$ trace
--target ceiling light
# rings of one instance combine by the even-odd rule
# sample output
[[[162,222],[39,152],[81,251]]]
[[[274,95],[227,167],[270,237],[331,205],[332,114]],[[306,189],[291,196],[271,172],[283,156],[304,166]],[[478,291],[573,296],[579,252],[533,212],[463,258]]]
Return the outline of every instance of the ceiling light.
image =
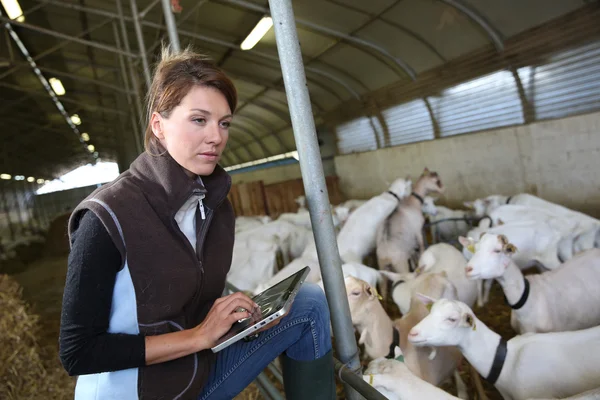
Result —
[[[10,19],[15,20],[15,19],[19,22],[24,22],[25,20],[22,10],[17,0],[0,0]]]
[[[25,177],[21,175],[18,175],[13,178],[18,181],[22,181],[25,180]]]
[[[73,114],[70,118],[72,123],[76,125],[80,125],[81,124],[81,120],[78,114]]]
[[[263,37],[269,30],[272,26],[273,22],[271,17],[263,17],[257,24],[240,46],[241,50],[249,50],[253,48]]]
[[[45,180],[44,183],[47,184],[51,182],[49,180]]]
[[[93,153],[95,150],[95,146],[91,144],[87,146],[88,151],[91,153]]]
[[[82,133],[81,136],[82,139],[87,142],[88,141],[90,140],[90,137],[88,133]]]
[[[61,96],[65,94],[66,92],[62,83],[58,78],[49,78],[49,82],[56,95]]]
[[[0,174],[0,179],[6,180],[10,180],[11,179],[11,175],[9,174]]]
[[[37,181],[35,181],[39,184],[43,184],[44,183],[44,179],[37,179]]]
[[[35,178],[33,177],[28,177],[27,180],[27,182],[34,182],[35,180]]]

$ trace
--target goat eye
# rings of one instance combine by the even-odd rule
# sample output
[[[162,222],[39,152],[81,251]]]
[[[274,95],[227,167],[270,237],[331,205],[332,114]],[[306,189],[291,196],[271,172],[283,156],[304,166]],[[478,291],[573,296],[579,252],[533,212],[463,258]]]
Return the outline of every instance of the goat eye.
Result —
[[[355,291],[350,294],[354,296],[359,296],[360,294],[360,292]]]
[[[495,253],[500,253],[501,251],[502,250],[496,249],[492,251]]]
[[[448,317],[450,318],[447,318],[448,321],[454,323],[456,322],[456,318]]]

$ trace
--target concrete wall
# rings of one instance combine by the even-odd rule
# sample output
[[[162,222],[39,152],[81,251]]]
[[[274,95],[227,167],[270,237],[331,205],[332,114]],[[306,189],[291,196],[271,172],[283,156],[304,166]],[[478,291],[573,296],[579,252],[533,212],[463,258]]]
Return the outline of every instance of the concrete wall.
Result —
[[[443,183],[447,186],[446,193],[438,202],[456,206],[463,201],[493,194],[512,194],[527,192],[600,218],[600,112],[585,115],[515,127],[464,135],[350,155],[338,156],[334,160],[342,189],[348,198],[367,198],[381,193],[393,179],[411,174],[413,180],[418,177],[425,166],[440,173]]]

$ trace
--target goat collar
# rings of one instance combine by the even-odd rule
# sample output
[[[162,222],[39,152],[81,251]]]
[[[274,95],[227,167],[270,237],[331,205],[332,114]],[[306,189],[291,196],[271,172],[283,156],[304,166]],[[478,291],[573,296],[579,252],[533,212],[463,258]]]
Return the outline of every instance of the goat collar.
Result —
[[[422,197],[418,194],[414,192],[411,192],[411,195],[418,199],[422,205],[424,204],[424,200],[423,197]]]
[[[394,326],[393,328],[393,340],[389,348],[389,352],[387,356],[384,358],[391,359],[395,359],[399,361],[404,362],[404,356],[402,355],[396,358],[394,357],[395,353],[395,346],[400,347],[400,337],[399,332]]]
[[[401,200],[399,196],[390,190],[388,190],[387,193],[388,193],[397,199],[398,202],[401,202]]]
[[[394,282],[392,286],[392,293],[394,289],[399,285],[406,282],[404,281],[406,280],[399,280],[395,282]]]
[[[495,384],[503,368],[506,359],[507,353],[507,342],[502,338],[500,338],[500,341],[497,347],[494,359],[490,371],[488,375],[485,379],[491,384]]]
[[[517,303],[513,305],[511,305],[508,301],[505,295],[505,301],[512,309],[517,310],[523,307],[527,300],[530,292],[530,285],[528,280],[524,277],[524,285],[525,285],[523,293],[521,297]]]

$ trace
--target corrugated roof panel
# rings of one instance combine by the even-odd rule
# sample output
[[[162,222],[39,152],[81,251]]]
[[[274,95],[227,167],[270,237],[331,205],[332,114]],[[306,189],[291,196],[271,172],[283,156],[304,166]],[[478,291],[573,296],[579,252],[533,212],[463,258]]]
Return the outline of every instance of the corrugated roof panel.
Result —
[[[523,111],[516,84],[512,73],[508,71],[500,71],[457,85],[443,91],[440,97],[429,97],[436,120],[439,125],[440,133],[442,137],[524,123]]]
[[[340,154],[346,154],[354,152],[359,152],[373,150],[377,149],[377,145],[376,136],[380,136],[381,132],[376,132],[377,127],[369,117],[362,117],[340,125],[336,128],[337,140],[338,138],[337,146]]]
[[[424,100],[418,99],[389,108],[383,111],[382,114],[386,122],[390,137],[390,141],[389,145],[392,146],[426,140],[432,140],[434,137],[434,131],[430,116],[426,106]]]
[[[518,72],[524,86],[528,100],[534,105],[536,119],[540,120],[564,117],[570,115],[594,111],[600,109],[600,43],[596,42],[577,48],[562,52],[550,58],[549,63],[540,66],[520,68]]]

